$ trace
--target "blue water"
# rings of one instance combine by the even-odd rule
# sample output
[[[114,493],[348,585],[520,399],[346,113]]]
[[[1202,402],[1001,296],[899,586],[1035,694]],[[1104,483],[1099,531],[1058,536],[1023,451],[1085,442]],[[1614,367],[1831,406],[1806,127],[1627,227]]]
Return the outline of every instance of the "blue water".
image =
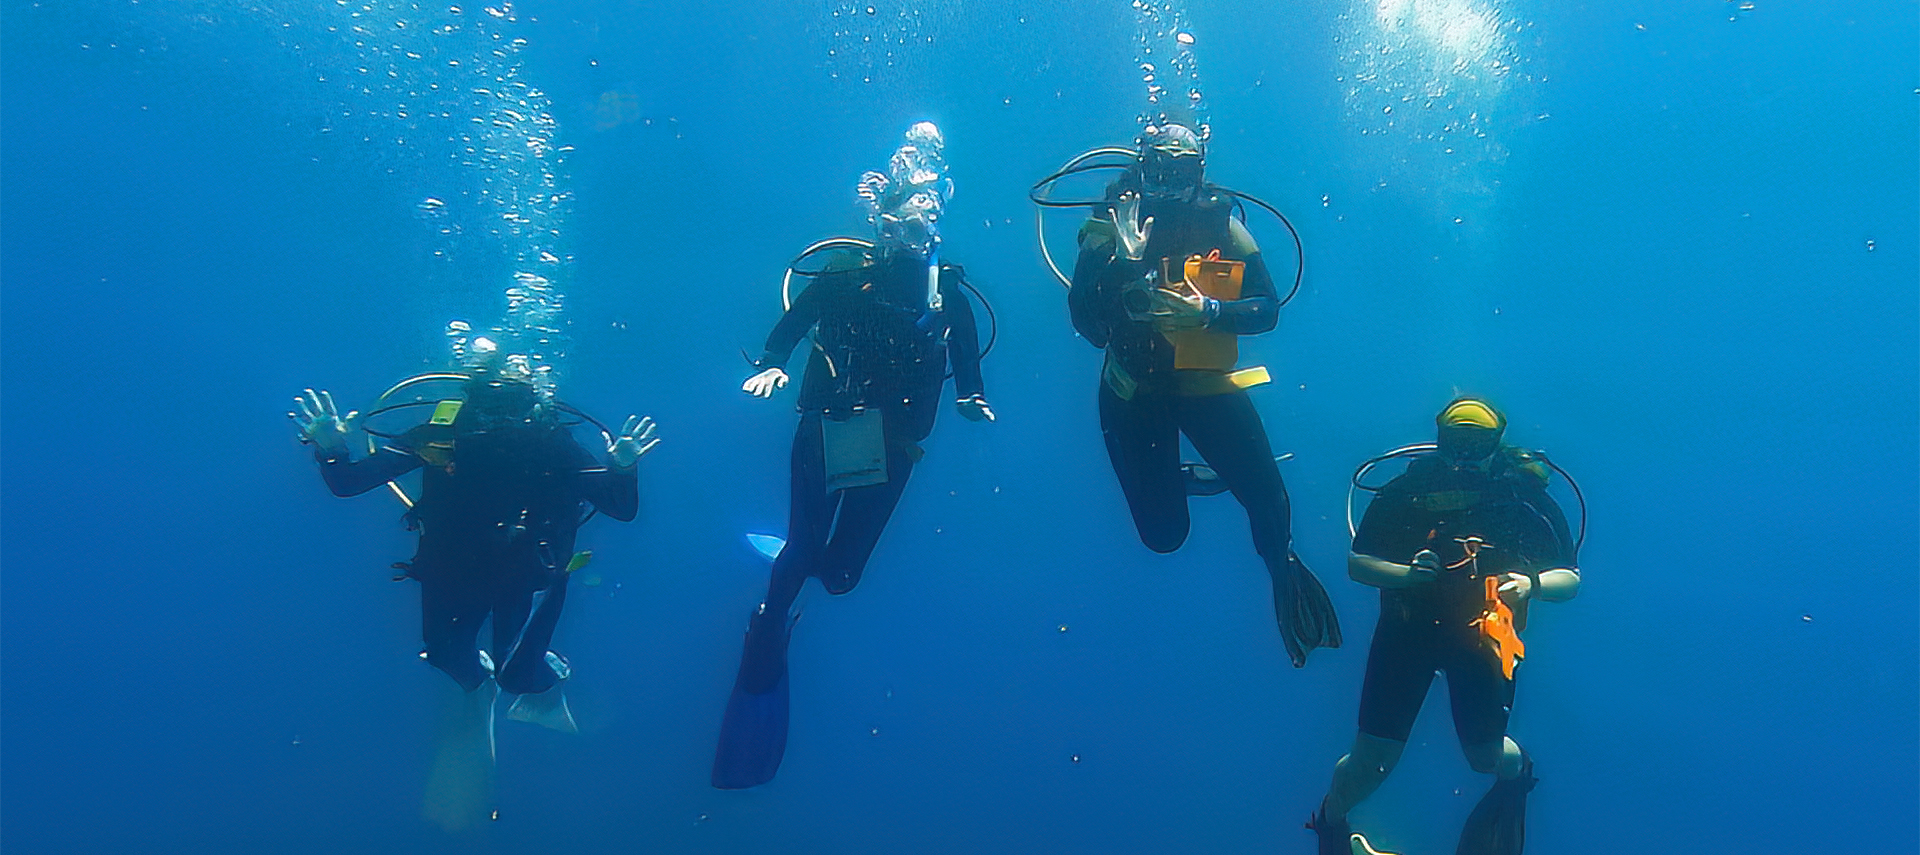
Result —
[[[1125,2],[688,4],[525,1],[490,17],[482,5],[4,1],[0,45],[0,445],[1,845],[8,853],[669,852],[890,853],[1311,852],[1305,820],[1350,738],[1376,597],[1343,577],[1345,477],[1371,453],[1428,437],[1432,414],[1456,389],[1490,395],[1513,416],[1512,441],[1546,449],[1580,478],[1592,511],[1580,598],[1536,611],[1512,731],[1539,761],[1529,832],[1536,853],[1919,850],[1920,496],[1920,7],[1910,0],[1833,4],[1424,2],[1426,29],[1407,4],[1204,2],[1186,7],[1214,132],[1210,177],[1279,205],[1306,241],[1307,281],[1277,330],[1245,347],[1276,379],[1254,396],[1285,462],[1300,552],[1330,586],[1349,645],[1288,668],[1243,518],[1228,499],[1198,502],[1190,544],[1163,558],[1136,542],[1099,441],[1092,403],[1099,354],[1075,338],[1034,244],[1026,186],[1078,151],[1132,139],[1142,99],[1135,17]],[[543,248],[568,302],[562,396],[608,419],[639,411],[658,418],[665,443],[643,462],[639,522],[594,521],[582,537],[606,583],[576,590],[558,641],[573,661],[578,737],[502,722],[497,821],[451,835],[419,818],[438,676],[419,661],[416,592],[386,569],[411,551],[388,498],[331,499],[282,414],[299,388],[318,385],[361,407],[397,378],[444,365],[447,320],[498,321],[512,273]],[[862,229],[850,189],[921,118],[939,122],[956,182],[944,251],[992,298],[1002,329],[985,374],[999,423],[977,426],[946,412],[863,585],[844,599],[812,594],[792,652],[793,738],[779,778],[754,792],[713,791],[707,770],[748,612],[766,571],[741,535],[784,527],[792,401],[755,402],[735,390],[775,318],[780,265],[809,240]],[[1445,853],[1485,782],[1466,768],[1436,697],[1395,777],[1354,816],[1395,852]],[[473,115],[424,116],[419,86],[470,87],[476,56],[538,89],[552,118],[554,200],[528,201],[541,179],[450,143]],[[457,19],[440,53],[408,65],[383,51]],[[540,233],[500,231],[502,209],[539,209]],[[1255,215],[1269,257],[1285,259],[1284,232]],[[1056,249],[1069,246],[1072,218],[1051,221]]]

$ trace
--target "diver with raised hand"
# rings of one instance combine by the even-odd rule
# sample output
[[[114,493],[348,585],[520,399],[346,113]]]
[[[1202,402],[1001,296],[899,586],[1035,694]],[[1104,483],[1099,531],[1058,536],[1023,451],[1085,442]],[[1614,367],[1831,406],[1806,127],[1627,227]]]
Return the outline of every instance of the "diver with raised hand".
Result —
[[[1100,424],[1109,455],[1142,542],[1155,552],[1170,553],[1185,543],[1189,530],[1188,495],[1205,493],[1194,472],[1213,474],[1248,512],[1255,547],[1270,575],[1279,630],[1290,662],[1302,668],[1313,648],[1341,646],[1339,622],[1323,587],[1292,549],[1289,500],[1264,427],[1245,389],[1268,381],[1265,368],[1237,369],[1239,336],[1261,334],[1275,327],[1281,301],[1256,241],[1232,212],[1245,196],[1205,181],[1205,135],[1180,123],[1146,126],[1121,173],[1098,203],[1057,203],[1041,198],[1048,185],[1065,175],[1090,168],[1075,165],[1095,155],[1127,155],[1126,149],[1095,149],[1035,186],[1034,201],[1049,206],[1086,205],[1093,211],[1083,227],[1067,299],[1074,328],[1105,353],[1098,398]],[[1184,434],[1208,464],[1203,471],[1181,463],[1179,437]]]
[[[953,405],[971,422],[993,421],[979,366],[982,353],[963,268],[942,260],[939,223],[952,189],[941,154],[944,141],[932,122],[912,125],[885,173],[867,172],[855,188],[876,235],[873,241],[843,238],[814,245],[841,249],[822,270],[802,275],[809,280],[774,327],[742,391],[766,399],[788,384],[788,355],[804,338],[812,339],[798,401],[800,417],[791,452],[791,501],[787,541],[773,562],[766,597],[752,613],[712,772],[713,786],[731,790],[767,783],[777,770],[785,747],[788,697],[786,657],[795,600],[808,578],[817,578],[831,595],[853,591],[902,494],[941,405],[949,366],[954,384]]]
[[[420,470],[418,499],[393,486],[408,506],[406,522],[420,536],[413,560],[394,565],[420,585],[425,660],[457,683],[463,695],[449,706],[428,788],[428,817],[450,828],[464,827],[483,815],[493,764],[493,706],[499,690],[516,696],[508,717],[565,732],[577,730],[560,685],[571,675],[566,659],[548,649],[564,604],[568,577],[589,555],[575,552],[576,533],[591,511],[630,522],[638,510],[636,462],[658,444],[652,419],[631,415],[617,433],[605,430],[605,463],[576,442],[560,413],[574,411],[554,399],[549,382],[521,355],[501,354],[491,340],[481,336],[456,353],[470,357],[460,371],[422,375],[395,386],[395,391],[420,382],[459,383],[458,397],[384,406],[378,413],[431,405],[431,418],[400,433],[387,433],[363,426],[358,412],[341,413],[328,392],[308,389],[296,398],[292,417],[304,442],[313,445],[325,484],[339,497],[356,496]],[[369,434],[369,454],[354,460],[348,440],[357,428]],[[479,641],[480,626],[491,618],[490,646]]]
[[[1506,733],[1515,694],[1515,668],[1526,653],[1518,632],[1524,629],[1532,601],[1563,602],[1577,595],[1582,575],[1576,564],[1579,541],[1547,488],[1552,471],[1560,471],[1544,454],[1503,444],[1507,418],[1481,399],[1456,398],[1437,417],[1437,442],[1410,445],[1365,462],[1353,476],[1354,487],[1376,492],[1354,533],[1348,573],[1357,582],[1381,589],[1381,614],[1370,648],[1359,708],[1359,730],[1350,753],[1338,760],[1330,789],[1309,825],[1317,834],[1319,855],[1376,852],[1350,825],[1348,813],[1382,784],[1399,760],[1434,676],[1445,672],[1456,734],[1474,770],[1495,775],[1495,782],[1470,815],[1458,841],[1457,855],[1521,855],[1526,799],[1535,784],[1531,757]],[[1406,471],[1376,489],[1361,482],[1378,463],[1410,457]]]

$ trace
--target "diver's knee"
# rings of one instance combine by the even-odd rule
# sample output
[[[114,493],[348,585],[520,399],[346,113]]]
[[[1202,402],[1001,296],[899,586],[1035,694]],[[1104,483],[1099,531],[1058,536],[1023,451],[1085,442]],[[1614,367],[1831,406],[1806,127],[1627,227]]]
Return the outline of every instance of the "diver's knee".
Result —
[[[1406,747],[1406,742],[1359,733],[1356,737],[1350,752],[1342,762],[1358,771],[1363,771],[1382,777],[1390,773],[1396,766]]]
[[[1525,762],[1524,750],[1512,738],[1503,736],[1500,740],[1463,747],[1463,752],[1474,771],[1485,774],[1494,774],[1498,779],[1509,780],[1520,776]]]
[[[1187,538],[1189,531],[1189,526],[1183,523],[1179,525],[1143,523],[1138,526],[1139,536],[1144,545],[1155,553],[1168,554],[1178,550]]]

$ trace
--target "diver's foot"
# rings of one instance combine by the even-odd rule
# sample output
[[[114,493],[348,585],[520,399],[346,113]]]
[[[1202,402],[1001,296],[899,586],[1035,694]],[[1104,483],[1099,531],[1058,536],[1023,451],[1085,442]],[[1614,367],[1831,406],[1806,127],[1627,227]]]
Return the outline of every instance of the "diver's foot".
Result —
[[[561,733],[579,733],[560,685],[546,691],[533,694],[519,695],[508,710],[507,717],[512,720],[533,723]]]
[[[1306,827],[1316,833],[1318,840],[1317,855],[1351,855],[1360,851],[1352,847],[1351,839],[1359,836],[1353,834],[1347,818],[1332,819],[1326,816],[1324,802],[1308,823]]]

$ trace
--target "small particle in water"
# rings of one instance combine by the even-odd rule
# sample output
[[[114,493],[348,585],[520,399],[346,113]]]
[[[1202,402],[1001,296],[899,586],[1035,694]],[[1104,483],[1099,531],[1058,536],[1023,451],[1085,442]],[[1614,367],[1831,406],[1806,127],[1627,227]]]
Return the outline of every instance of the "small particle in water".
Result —
[[[1195,44],[1195,38],[1191,33],[1182,31],[1176,34],[1175,39],[1178,44],[1185,46],[1191,46]]]
[[[1323,195],[1321,199],[1322,204],[1323,208],[1330,207],[1330,195]]]
[[[1077,754],[1072,754],[1074,755],[1070,755],[1070,762],[1076,764],[1080,763],[1081,759],[1081,756]]]
[[[710,816],[708,815],[710,814],[702,813],[696,817],[696,823],[703,823],[709,820]]]
[[[295,746],[299,746],[302,744],[302,740],[300,739],[299,735],[296,734],[291,741],[291,745]]]
[[[870,735],[877,737],[880,731],[877,727],[875,727],[870,729]]]
[[[1813,621],[1811,614],[1806,614],[1802,616],[1801,621],[1809,623]]]
[[[1870,239],[1865,242],[1865,247],[1868,252],[1873,252],[1876,248],[1876,242]]]
[[[875,6],[869,6],[865,7],[865,13],[869,15],[873,15],[877,14],[877,10]]]
[[[444,201],[434,197],[428,197],[418,204],[419,209],[423,211],[434,211],[439,210],[445,207]]]
[[[493,809],[490,814],[490,820],[495,821],[499,821],[500,815],[498,809]]]

